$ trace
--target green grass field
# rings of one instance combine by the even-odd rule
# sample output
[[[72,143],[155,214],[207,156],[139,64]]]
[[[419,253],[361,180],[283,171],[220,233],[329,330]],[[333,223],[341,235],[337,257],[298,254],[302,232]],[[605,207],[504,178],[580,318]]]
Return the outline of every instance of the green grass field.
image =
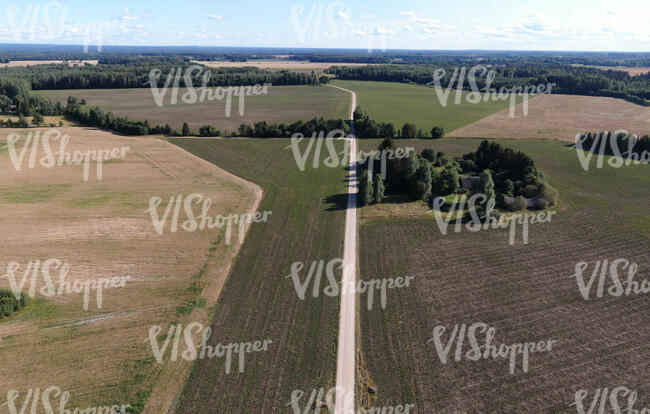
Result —
[[[339,297],[326,297],[299,299],[290,279],[285,278],[290,274],[292,263],[300,261],[308,268],[312,261],[342,257],[345,211],[339,207],[345,200],[345,170],[328,168],[311,169],[301,172],[296,165],[291,150],[286,150],[289,140],[230,139],[226,140],[172,139],[173,143],[241,177],[255,182],[266,190],[258,211],[273,211],[269,223],[252,225],[214,310],[212,323],[214,343],[242,342],[269,339],[273,341],[267,353],[247,354],[245,373],[224,374],[224,358],[199,360],[195,364],[180,401],[178,413],[221,412],[285,412],[293,390],[307,390],[333,387],[335,382]]]
[[[577,262],[588,262],[587,281],[597,260],[625,258],[640,265],[636,281],[648,278],[650,227],[647,211],[650,183],[649,166],[642,165],[619,169],[596,169],[594,159],[588,172],[582,170],[575,151],[558,142],[543,140],[528,141],[498,140],[505,145],[530,154],[561,196],[558,211],[550,223],[532,224],[529,229],[529,245],[522,244],[520,225],[515,246],[508,243],[508,229],[441,234],[433,217],[365,219],[360,228],[360,272],[363,279],[415,275],[413,287],[389,291],[386,309],[361,307],[361,350],[369,373],[366,380],[377,386],[377,406],[414,403],[419,412],[499,412],[572,413],[575,391],[589,390],[589,401],[597,388],[622,384],[634,390],[649,390],[650,382],[647,375],[650,332],[650,303],[645,294],[582,300],[574,275]],[[431,338],[434,326],[447,326],[445,343],[454,324],[483,322],[496,328],[494,343],[510,344],[555,339],[557,343],[552,352],[531,354],[528,373],[522,373],[520,356],[515,375],[509,375],[507,359],[453,362],[454,346],[447,364],[441,363]],[[454,157],[475,150],[481,140],[456,139],[432,142],[423,140],[400,141],[399,145],[410,145],[419,150],[429,145]],[[647,392],[641,392],[636,407],[649,406],[650,398]],[[377,147],[378,140],[360,142],[363,149]],[[619,274],[626,280],[628,271],[620,269]]]
[[[434,89],[427,86],[389,82],[356,81],[334,80],[332,84],[357,92],[357,104],[369,112],[372,118],[381,122],[391,122],[400,129],[404,123],[413,123],[423,130],[428,135],[434,126],[442,126],[447,134],[455,129],[469,124],[508,107],[510,101],[490,101],[486,103],[472,104],[467,103],[464,98],[467,92],[462,93],[463,98],[458,106],[454,102],[456,92],[450,93],[447,106],[443,107],[439,101]],[[522,102],[520,97],[517,102]]]
[[[149,88],[134,89],[66,90],[34,91],[35,94],[66,102],[68,95],[86,99],[88,106],[98,106],[121,116],[127,116],[134,120],[148,120],[153,125],[163,125],[167,123],[180,130],[184,121],[193,129],[197,130],[202,126],[207,124],[226,131],[235,131],[241,123],[251,123],[264,120],[268,122],[283,122],[287,123],[319,117],[336,119],[347,117],[350,98],[346,92],[333,88],[322,86],[270,86],[267,95],[251,96],[245,97],[244,116],[239,115],[239,98],[233,97],[230,117],[226,117],[226,100],[187,104],[180,100],[186,89],[180,89],[178,93],[178,101],[176,105],[171,105],[171,89],[167,95],[162,108],[158,107]]]

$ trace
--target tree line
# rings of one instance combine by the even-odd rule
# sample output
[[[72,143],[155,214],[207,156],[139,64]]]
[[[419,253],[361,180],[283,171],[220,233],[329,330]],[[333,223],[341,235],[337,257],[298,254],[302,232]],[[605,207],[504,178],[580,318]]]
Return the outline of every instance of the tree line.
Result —
[[[31,90],[84,89],[99,89],[138,88],[149,87],[150,73],[152,69],[160,69],[160,75],[157,80],[157,86],[163,87],[171,71],[182,67],[182,75],[194,64],[180,60],[153,60],[149,62],[134,61],[130,63],[127,59],[124,63],[99,65],[70,66],[66,64],[57,64],[0,68],[0,77],[7,79],[15,79],[25,81]],[[313,73],[283,71],[270,71],[252,67],[240,68],[210,68],[202,66],[203,73],[194,72],[190,82],[195,88],[203,85],[203,76],[209,72],[210,76],[206,86],[228,86],[249,85],[269,83],[276,85],[319,85],[319,78]],[[185,77],[181,76],[179,80],[179,86],[186,88]]]
[[[496,75],[490,86],[491,89],[510,88],[517,86],[549,84],[554,83],[551,93],[613,97],[620,98],[642,105],[650,106],[650,74],[632,76],[622,71],[554,64],[541,64],[530,64],[495,66],[489,67]],[[325,70],[330,74],[334,74],[338,79],[429,84],[433,81],[433,72],[438,69],[445,69],[445,74],[439,81],[444,88],[451,84],[454,90],[457,85],[457,79],[452,79],[454,72],[460,66],[454,65],[433,66],[429,65],[374,65],[376,66],[334,67]],[[486,86],[486,76],[480,76],[480,71],[475,78],[476,86],[483,91]],[[461,86],[466,90],[471,89],[467,78]]]
[[[646,135],[641,137],[633,137],[633,135],[628,133],[621,133],[617,134],[610,131],[594,132],[584,133],[580,135],[579,140],[581,149],[589,152],[600,153],[604,155],[614,155],[630,157],[634,154],[641,159],[643,154],[650,154],[650,136]]]
[[[419,128],[414,124],[410,123],[406,123],[398,130],[393,123],[377,122],[373,120],[368,112],[363,110],[360,106],[354,110],[353,116],[355,127],[355,136],[359,138],[427,138],[440,139],[444,137],[444,129],[441,127],[433,127],[431,131],[425,131]]]

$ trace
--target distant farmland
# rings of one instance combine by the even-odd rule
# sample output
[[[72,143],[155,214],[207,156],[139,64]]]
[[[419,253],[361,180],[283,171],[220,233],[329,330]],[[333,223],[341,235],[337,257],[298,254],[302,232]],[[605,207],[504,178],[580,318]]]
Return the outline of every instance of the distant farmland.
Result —
[[[413,123],[423,130],[428,135],[434,126],[441,126],[448,132],[481,119],[485,117],[508,107],[510,101],[496,101],[482,102],[478,104],[469,104],[464,98],[468,92],[462,92],[463,99],[460,104],[454,104],[455,92],[450,93],[447,106],[443,107],[439,101],[434,89],[426,86],[391,82],[353,81],[334,80],[332,84],[357,92],[358,105],[370,113],[371,117],[378,122],[392,122],[400,129],[404,123]]]
[[[515,116],[511,118],[508,110],[504,110],[453,131],[447,135],[454,137],[526,138],[550,138],[574,143],[577,134],[583,132],[605,130],[615,131],[622,129],[639,135],[650,134],[650,107],[641,106],[624,100],[606,97],[596,97],[569,95],[544,95],[535,98],[529,102],[528,116],[524,116],[520,106],[515,112]]]
[[[588,173],[581,168],[575,151],[558,142],[542,140],[531,141],[499,140],[504,145],[531,154],[550,182],[560,192],[560,206],[551,223],[532,224],[529,229],[529,245],[522,244],[519,229],[515,246],[508,245],[508,230],[450,233],[443,237],[433,216],[374,219],[366,218],[365,207],[359,212],[366,222],[360,226],[360,269],[362,279],[415,275],[414,287],[389,292],[386,310],[361,308],[361,346],[371,382],[377,386],[377,406],[414,402],[419,412],[434,413],[572,413],[575,391],[589,390],[589,401],[596,389],[619,383],[635,390],[649,390],[650,304],[646,295],[595,298],[585,301],[580,294],[574,273],[576,263],[584,261],[589,264],[585,277],[589,278],[597,260],[626,258],[639,265],[636,281],[647,278],[650,264],[650,222],[647,215],[650,183],[649,165],[617,169],[595,169],[595,159]],[[558,341],[552,352],[531,354],[528,373],[522,373],[520,356],[515,374],[510,376],[507,359],[454,362],[455,344],[450,353],[450,363],[441,364],[432,339],[433,328],[438,325],[448,327],[443,342],[447,341],[454,324],[483,322],[496,328],[495,344],[508,344],[554,339]],[[480,140],[456,139],[431,142],[419,140],[403,141],[419,150],[429,145],[454,157],[475,150]],[[648,393],[639,392],[638,408],[650,405]],[[376,147],[379,141],[361,141],[365,149]],[[621,279],[627,279],[627,270],[620,270]],[[608,278],[605,289],[613,284]]]
[[[367,66],[367,64],[336,62],[316,62],[279,59],[275,60],[249,60],[245,62],[217,61],[196,61],[196,63],[215,68],[226,67],[255,67],[268,70],[287,70],[299,72],[310,72],[321,73],[325,70],[333,66]]]
[[[635,67],[613,66],[598,66],[588,65],[574,64],[571,66],[584,67],[590,67],[597,68],[603,70],[611,70],[622,71],[627,73],[631,76],[644,75],[650,72],[650,68],[646,67]]]
[[[35,91],[36,94],[48,96],[63,102],[70,96],[86,99],[88,106],[98,106],[122,116],[127,116],[134,120],[148,120],[152,125],[169,123],[173,128],[181,129],[183,122],[187,122],[192,129],[197,130],[204,125],[211,125],[219,129],[230,131],[236,130],[241,123],[252,123],[259,121],[291,123],[300,120],[306,120],[316,117],[333,118],[346,118],[349,106],[349,94],[338,89],[322,86],[299,86],[270,86],[268,95],[252,96],[245,97],[245,116],[239,116],[239,98],[233,97],[231,113],[229,119],[225,115],[225,100],[190,104],[184,103],[180,98],[186,89],[179,89],[177,105],[171,105],[171,91],[167,94],[164,107],[157,107],[150,88],[134,89],[71,90]]]

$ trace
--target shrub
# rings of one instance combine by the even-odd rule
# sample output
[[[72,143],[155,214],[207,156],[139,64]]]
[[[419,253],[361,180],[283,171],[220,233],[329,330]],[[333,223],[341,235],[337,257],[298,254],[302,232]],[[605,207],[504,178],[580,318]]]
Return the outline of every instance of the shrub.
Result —
[[[521,211],[526,209],[528,204],[526,199],[524,197],[520,196],[514,199],[509,206],[511,211]]]
[[[547,208],[549,204],[548,199],[547,201],[544,197],[540,197],[535,200],[533,207],[535,209],[543,210]]]
[[[34,125],[39,126],[45,122],[45,120],[43,116],[40,113],[36,112],[33,114],[32,123]]]
[[[539,192],[539,194],[548,204],[543,208],[555,206],[557,202],[558,198],[558,192],[552,187],[548,184],[544,183],[542,187]]]
[[[29,301],[28,297],[23,294],[20,295],[20,299],[16,299],[15,295],[10,291],[0,289],[0,319],[7,317],[16,312],[19,311],[28,305]]]
[[[219,135],[219,131],[214,127],[212,126],[206,125],[201,127],[199,131],[199,135],[203,137],[215,137]]]
[[[20,128],[25,128],[29,127],[29,125],[27,119],[22,115],[20,115],[18,123],[15,125]]]

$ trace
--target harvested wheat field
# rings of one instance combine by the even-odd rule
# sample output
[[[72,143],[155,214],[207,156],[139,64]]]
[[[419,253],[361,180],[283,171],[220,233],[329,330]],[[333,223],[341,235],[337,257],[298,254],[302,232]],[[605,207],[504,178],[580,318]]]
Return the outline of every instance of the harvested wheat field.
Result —
[[[236,238],[226,247],[221,229],[170,233],[168,223],[159,236],[147,211],[151,197],[161,197],[163,202],[157,210],[160,216],[172,195],[198,193],[211,198],[210,215],[244,213],[256,207],[261,197],[261,189],[165,141],[154,138],[128,138],[89,128],[64,127],[59,130],[71,138],[66,152],[129,147],[124,158],[104,161],[101,180],[97,179],[96,164],[91,162],[88,181],[84,181],[83,165],[71,165],[28,168],[30,151],[26,152],[20,171],[16,169],[6,145],[8,133],[20,133],[19,152],[28,134],[47,129],[3,130],[0,148],[0,196],[0,274],[4,275],[10,262],[18,262],[17,280],[30,261],[58,259],[69,265],[67,281],[124,277],[124,286],[104,289],[100,307],[96,291],[90,290],[88,308],[84,310],[83,293],[67,293],[44,296],[41,288],[45,286],[42,276],[36,279],[36,296],[28,308],[0,322],[0,394],[5,396],[10,389],[20,391],[20,403],[29,388],[56,386],[71,393],[68,407],[91,407],[128,403],[139,411],[149,396],[150,412],[164,412],[174,402],[190,363],[180,362],[158,364],[153,357],[151,345],[145,341],[151,326],[160,325],[165,333],[170,323],[207,322],[210,308],[214,305],[229,271],[231,261],[241,245]],[[0,287],[10,289],[9,277],[0,278]],[[58,271],[50,273],[58,287]],[[195,307],[187,305],[193,299],[200,303]],[[31,278],[22,291],[28,292]],[[51,145],[58,151],[58,142]]]
[[[528,116],[523,116],[522,103],[516,108],[514,117],[510,118],[508,109],[499,112],[488,116],[478,121],[450,132],[449,137],[525,138],[549,138],[573,143],[577,134],[585,131],[614,130],[624,129],[630,132],[641,135],[650,134],[650,107],[645,107],[620,99],[601,97],[593,97],[569,95],[541,95],[529,100]]]
[[[589,67],[594,67],[603,70],[613,70],[625,72],[631,76],[644,75],[650,72],[650,68],[646,67],[635,67],[613,66],[586,66]],[[573,65],[576,66],[583,66],[581,65]]]
[[[630,76],[644,75],[648,73],[650,73],[650,68],[644,67],[615,67],[611,69],[627,72]]]

